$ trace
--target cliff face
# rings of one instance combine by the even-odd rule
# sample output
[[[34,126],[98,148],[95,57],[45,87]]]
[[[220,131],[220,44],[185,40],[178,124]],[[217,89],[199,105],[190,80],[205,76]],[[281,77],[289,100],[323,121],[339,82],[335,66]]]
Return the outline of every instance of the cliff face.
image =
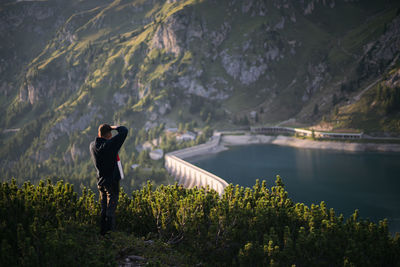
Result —
[[[393,68],[396,64],[398,65],[400,46],[400,16],[396,16],[392,21],[385,25],[384,29],[384,33],[374,42],[367,43],[364,47],[364,54],[359,63],[357,70],[359,74],[359,79],[368,79],[368,77],[372,75],[375,76],[378,74],[383,74],[389,68]]]
[[[79,146],[88,142],[101,121],[131,124],[137,129],[144,128],[148,129],[162,123],[173,126],[182,121],[196,120],[201,125],[206,120],[217,128],[223,123],[231,128],[238,127],[235,122],[247,116],[252,124],[271,123],[289,119],[302,124],[315,124],[322,120],[326,121],[343,106],[354,104],[354,98],[370,84],[383,77],[386,82],[397,88],[397,75],[384,76],[399,68],[399,1],[319,1],[315,0],[291,1],[234,0],[214,1],[107,1],[70,1],[8,1],[0,5],[0,38],[5,41],[0,44],[1,112],[5,114],[0,120],[1,128],[24,128],[33,120],[45,117],[36,128],[36,140],[20,151],[36,162],[46,163],[54,154],[64,158],[65,164],[72,164],[86,152]],[[257,122],[250,114],[257,114]],[[76,142],[76,135],[84,141]]]

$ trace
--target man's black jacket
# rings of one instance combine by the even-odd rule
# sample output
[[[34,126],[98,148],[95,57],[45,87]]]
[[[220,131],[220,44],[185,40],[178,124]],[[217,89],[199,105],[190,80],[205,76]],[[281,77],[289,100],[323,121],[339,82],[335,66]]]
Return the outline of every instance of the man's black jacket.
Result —
[[[117,156],[118,152],[121,147],[127,136],[128,130],[125,126],[120,126],[116,129],[118,132],[118,134],[109,139],[98,137],[90,144],[90,152],[97,171],[98,186],[104,185],[109,186],[115,182],[121,179],[117,165]]]

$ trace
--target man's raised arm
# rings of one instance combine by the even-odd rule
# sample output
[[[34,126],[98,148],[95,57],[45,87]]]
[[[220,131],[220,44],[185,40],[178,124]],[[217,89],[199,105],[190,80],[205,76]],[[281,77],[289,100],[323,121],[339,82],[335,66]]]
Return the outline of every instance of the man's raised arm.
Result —
[[[121,147],[126,138],[128,133],[128,129],[126,127],[122,126],[111,126],[112,131],[113,130],[115,130],[119,133],[113,137],[109,140],[109,142],[113,147],[115,149],[118,151]]]

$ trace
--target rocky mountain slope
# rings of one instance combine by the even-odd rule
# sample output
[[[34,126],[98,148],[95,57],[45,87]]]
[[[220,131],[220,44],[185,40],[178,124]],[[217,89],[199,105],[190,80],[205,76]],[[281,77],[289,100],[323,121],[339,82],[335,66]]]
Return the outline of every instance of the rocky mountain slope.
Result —
[[[60,164],[80,173],[90,173],[87,147],[101,122],[123,123],[131,126],[133,136],[141,129],[150,129],[164,123],[169,127],[177,126],[179,122],[195,122],[199,125],[209,124],[218,129],[240,127],[244,124],[274,124],[288,119],[294,125],[317,125],[331,129],[354,128],[373,134],[396,135],[400,133],[398,80],[400,65],[400,2],[392,0],[377,1],[313,0],[290,1],[236,0],[187,0],[183,1],[99,0],[50,1],[3,1],[0,7],[0,89],[2,145],[1,154],[1,168],[7,172],[7,176],[18,175],[13,169],[29,168],[23,172],[25,177],[40,173],[55,173]],[[134,152],[133,144],[126,149],[128,155]]]

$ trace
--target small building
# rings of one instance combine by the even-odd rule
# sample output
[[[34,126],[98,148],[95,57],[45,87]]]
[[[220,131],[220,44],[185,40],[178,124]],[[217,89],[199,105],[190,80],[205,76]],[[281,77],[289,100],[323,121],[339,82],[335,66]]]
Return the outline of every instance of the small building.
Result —
[[[293,128],[283,127],[279,127],[273,126],[275,127],[251,127],[251,132],[261,134],[295,134],[295,129]]]
[[[132,164],[131,167],[133,169],[135,169],[139,167],[141,165],[137,164]]]
[[[168,128],[164,130],[166,133],[176,133],[178,130],[178,128]]]
[[[156,150],[152,150],[149,154],[150,158],[153,160],[157,160],[161,159],[164,155],[163,150],[161,149],[154,149]]]
[[[143,150],[150,151],[153,149],[153,145],[148,141],[146,141],[146,142],[142,144],[142,146]]]
[[[176,139],[178,142],[191,141],[196,139],[196,134],[192,132],[188,131],[186,133],[179,135],[176,136]]]
[[[152,143],[154,147],[156,147],[160,145],[161,144],[162,138],[160,137],[158,138],[153,139],[151,143]]]
[[[197,134],[193,132],[189,131],[186,131],[186,134],[192,136],[194,138],[196,138]]]
[[[336,133],[322,132],[318,132],[318,137],[323,138],[340,139],[362,139],[363,137],[363,133]]]
[[[295,128],[294,131],[295,129],[295,134],[299,136],[310,137],[314,136],[313,135],[313,132],[312,131],[303,129]],[[314,133],[315,135],[315,130]]]

